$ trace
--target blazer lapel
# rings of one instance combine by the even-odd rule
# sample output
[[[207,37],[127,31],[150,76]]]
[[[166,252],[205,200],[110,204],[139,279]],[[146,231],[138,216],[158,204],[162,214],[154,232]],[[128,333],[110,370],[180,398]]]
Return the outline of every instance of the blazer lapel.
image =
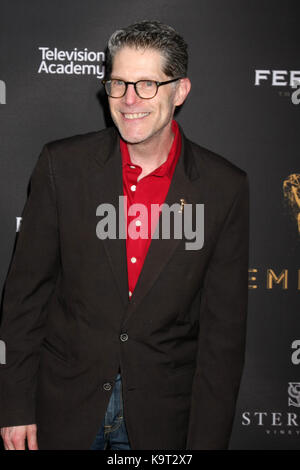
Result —
[[[117,220],[117,239],[103,239],[104,245],[120,294],[125,310],[123,325],[127,322],[157,279],[182,240],[173,238],[171,233],[170,239],[152,239],[137,283],[130,301],[128,295],[128,279],[126,245],[126,239],[118,238],[120,217],[125,221],[123,204],[120,208],[121,214],[119,215],[119,196],[123,196],[122,167],[122,161],[118,135],[115,131],[112,147],[105,162],[98,158],[98,163],[102,165],[101,179],[98,183],[97,198],[101,197],[101,201],[112,204],[116,208]],[[199,177],[190,145],[179,125],[182,138],[182,145],[181,154],[177,163],[167,195],[164,202],[169,206],[175,203],[180,204],[180,199],[184,199],[186,203],[192,203],[196,201],[195,185],[191,182]],[[162,215],[160,214],[158,226],[161,227],[161,221]]]
[[[101,241],[102,242],[109,260],[110,266],[116,281],[122,302],[126,309],[129,303],[128,294],[128,280],[126,250],[126,238],[119,238],[119,221],[121,217],[125,221],[123,206],[121,208],[121,213],[119,216],[119,196],[123,196],[122,166],[122,162],[119,141],[119,137],[117,132],[113,127],[112,136],[109,149],[102,149],[94,156],[101,168],[101,172],[93,170],[92,181],[93,179],[92,189],[94,193],[93,199],[96,207],[101,203],[110,204],[116,209],[116,238],[106,238]]]

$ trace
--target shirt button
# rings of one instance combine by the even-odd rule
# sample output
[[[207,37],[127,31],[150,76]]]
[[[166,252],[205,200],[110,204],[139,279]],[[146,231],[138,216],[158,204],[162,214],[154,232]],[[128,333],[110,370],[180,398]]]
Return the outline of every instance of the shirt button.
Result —
[[[141,226],[141,222],[142,221],[138,220],[135,222],[136,226]]]
[[[128,336],[127,333],[124,333],[120,335],[120,339],[123,343],[124,342],[128,340]]]
[[[136,185],[131,185],[130,189],[133,191],[137,190],[136,189]]]
[[[137,259],[134,257],[132,257],[131,260],[132,263],[136,263]]]
[[[130,165],[130,168],[134,168],[133,169],[137,167],[134,167],[136,166]]]
[[[130,290],[129,292],[129,297],[133,296],[132,295],[132,292]]]
[[[103,385],[103,389],[107,391],[111,390],[112,387],[110,383],[106,383],[104,384]]]

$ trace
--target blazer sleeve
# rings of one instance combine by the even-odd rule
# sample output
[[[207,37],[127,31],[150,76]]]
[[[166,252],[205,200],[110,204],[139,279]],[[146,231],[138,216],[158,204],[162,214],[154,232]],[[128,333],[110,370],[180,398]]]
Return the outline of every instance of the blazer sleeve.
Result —
[[[4,288],[1,323],[0,328],[0,339],[5,342],[6,354],[6,363],[0,365],[0,427],[9,426],[31,424],[35,423],[35,399],[36,379],[39,362],[41,344],[44,336],[46,317],[46,305],[55,285],[60,265],[57,208],[55,193],[54,178],[52,173],[50,155],[45,145],[31,175],[29,195],[23,210],[21,226],[18,235],[16,246]]]
[[[248,291],[249,224],[249,189],[247,173],[243,174],[242,181],[221,230],[205,276],[200,311],[197,362],[193,384],[187,442],[187,449],[214,450],[228,448],[234,418],[236,402],[243,370],[245,350]]]

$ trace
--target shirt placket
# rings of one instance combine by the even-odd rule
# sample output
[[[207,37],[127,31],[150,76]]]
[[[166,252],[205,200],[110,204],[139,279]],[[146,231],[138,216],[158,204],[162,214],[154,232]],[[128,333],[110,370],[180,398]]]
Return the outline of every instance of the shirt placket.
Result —
[[[129,236],[128,229],[133,220],[138,217],[135,215],[128,216],[129,207],[133,204],[141,202],[139,199],[139,189],[142,182],[138,182],[137,179],[142,170],[140,166],[128,165],[127,172],[127,185],[128,183],[127,192],[128,196],[127,205],[127,241],[126,239],[127,247],[127,260],[128,272],[130,273],[128,281],[129,287],[129,299],[131,297],[139,276],[142,266],[142,261],[141,257],[143,240],[141,238],[133,239]],[[135,220],[136,227],[141,226],[141,220]]]

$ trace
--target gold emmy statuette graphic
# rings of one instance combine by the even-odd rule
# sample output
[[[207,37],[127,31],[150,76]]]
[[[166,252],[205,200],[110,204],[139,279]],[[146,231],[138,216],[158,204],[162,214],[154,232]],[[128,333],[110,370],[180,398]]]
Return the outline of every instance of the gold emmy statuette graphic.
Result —
[[[298,233],[300,234],[300,174],[291,174],[284,180],[283,185],[283,191],[284,197],[292,213],[293,217],[297,222]]]

